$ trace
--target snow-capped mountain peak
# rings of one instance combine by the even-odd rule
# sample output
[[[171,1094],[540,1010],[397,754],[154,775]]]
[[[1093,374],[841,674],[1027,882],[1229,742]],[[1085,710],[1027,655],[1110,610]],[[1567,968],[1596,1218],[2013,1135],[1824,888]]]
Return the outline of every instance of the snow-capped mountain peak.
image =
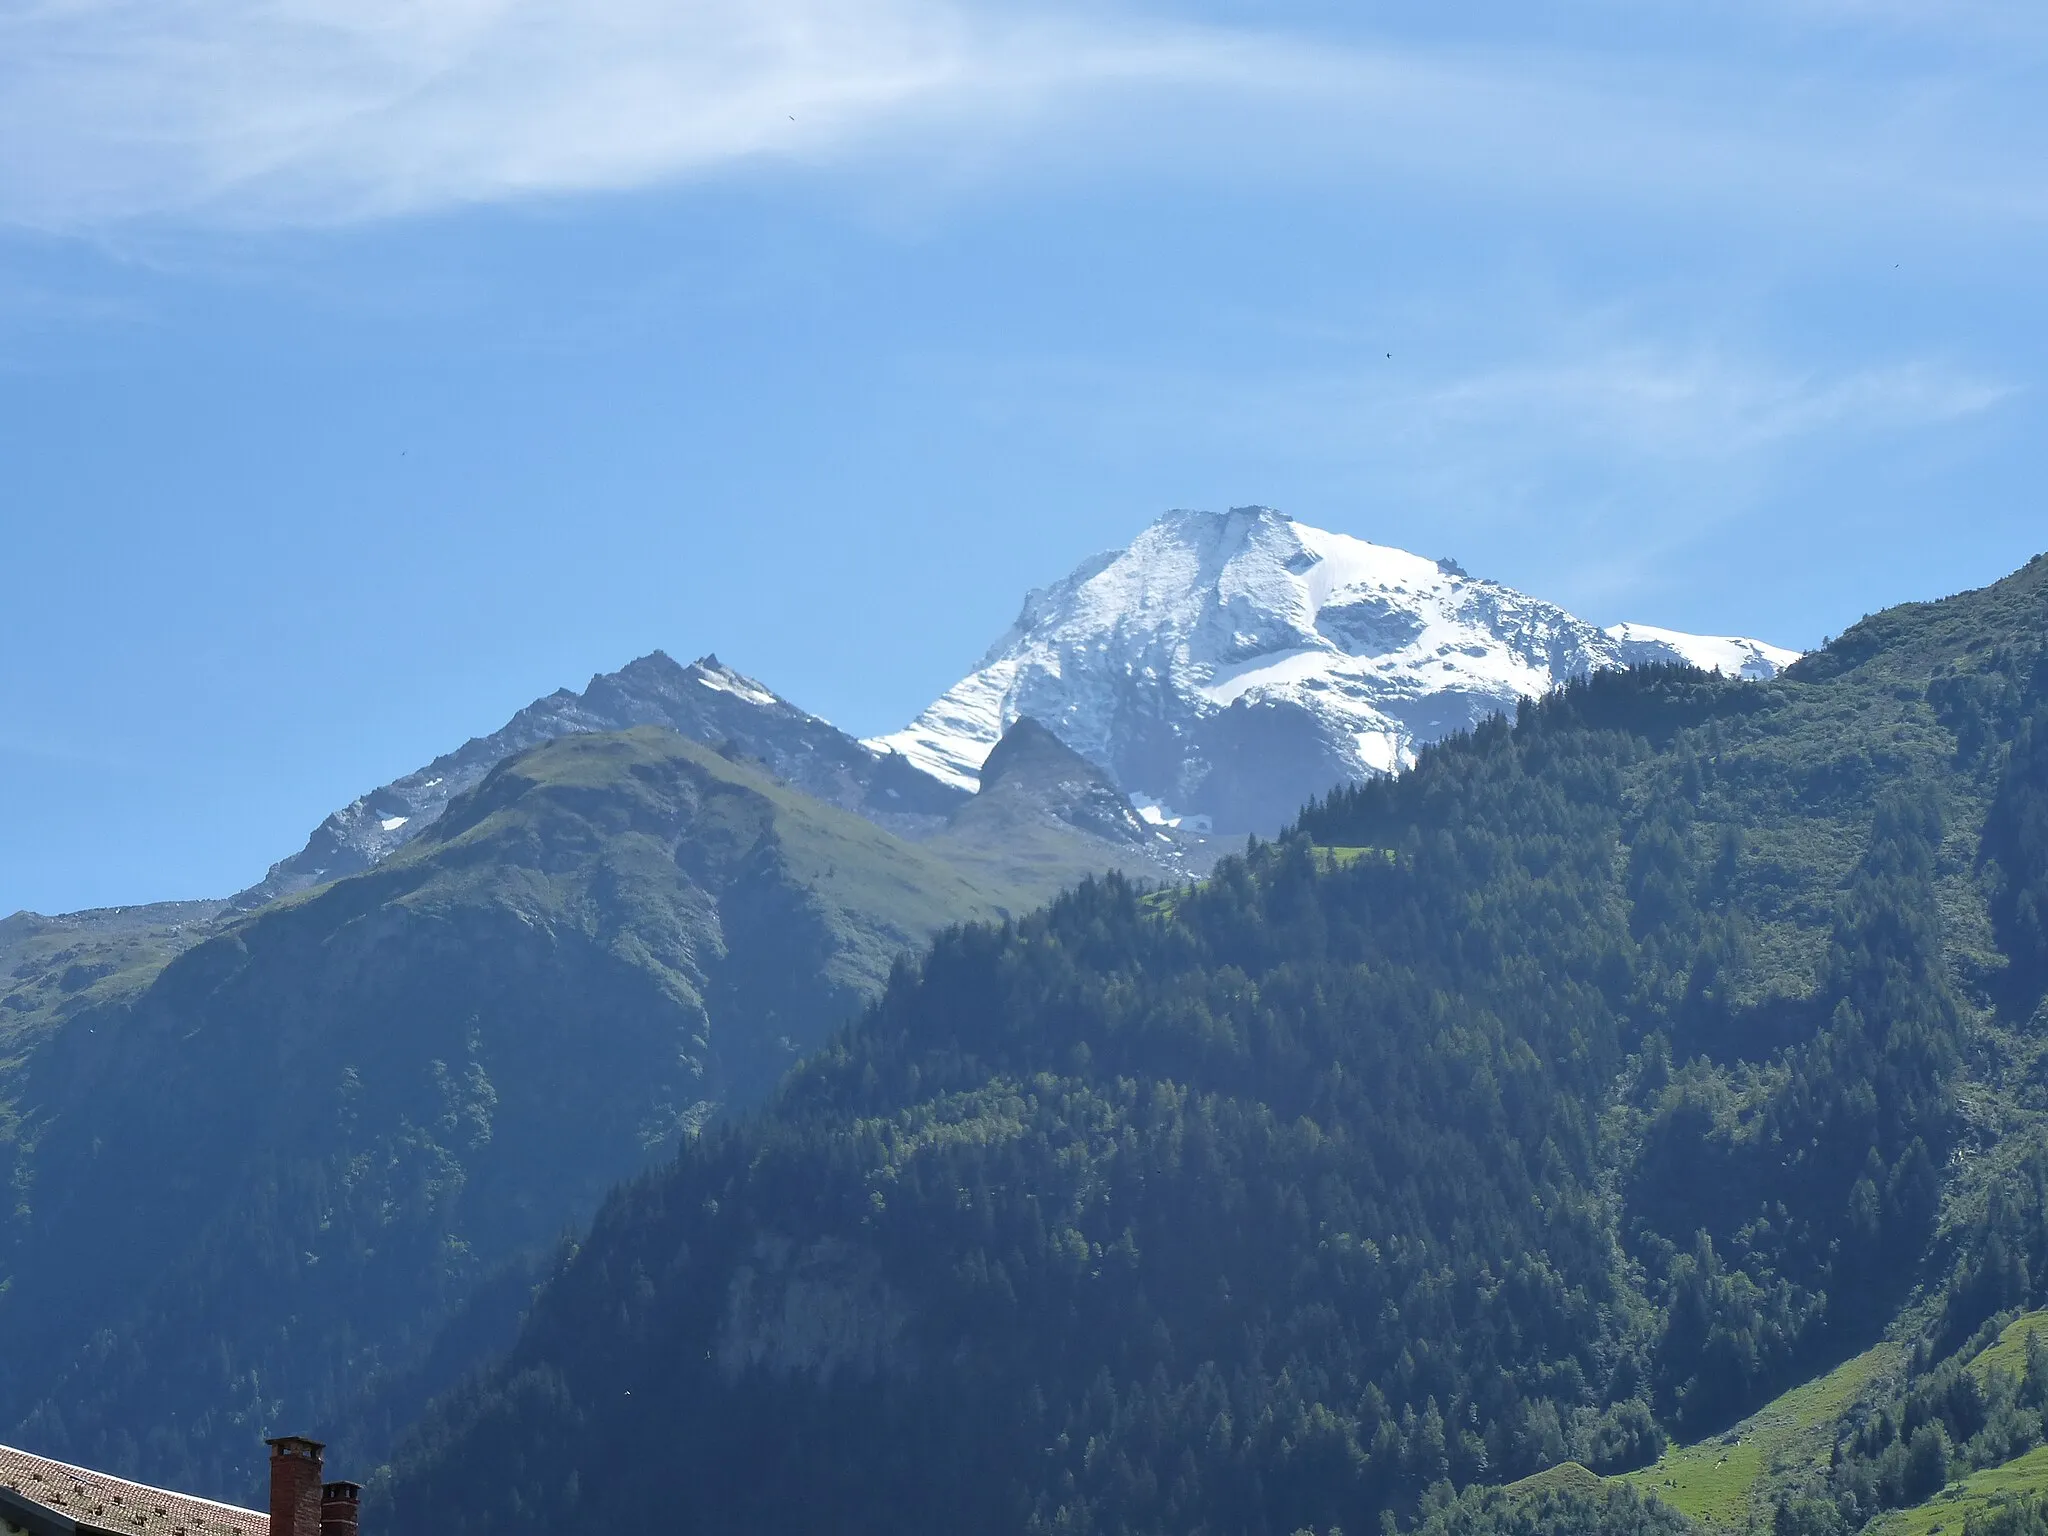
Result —
[[[972,672],[902,731],[869,742],[965,789],[1008,724],[1029,714],[1105,769],[1151,815],[1204,817],[1222,830],[1271,830],[1337,782],[1398,769],[1424,744],[1595,668],[1678,660],[1746,676],[1770,676],[1797,654],[1752,640],[1695,636],[1635,624],[1601,630],[1548,603],[1467,573],[1457,565],[1305,525],[1265,507],[1167,513],[1123,550],[1095,556],[1057,584],[1029,593],[1018,619]]]

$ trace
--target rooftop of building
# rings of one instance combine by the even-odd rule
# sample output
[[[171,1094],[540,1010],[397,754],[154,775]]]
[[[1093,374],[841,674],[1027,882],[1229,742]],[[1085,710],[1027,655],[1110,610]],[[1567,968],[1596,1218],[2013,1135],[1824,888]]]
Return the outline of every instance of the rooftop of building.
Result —
[[[0,1445],[0,1485],[76,1521],[109,1531],[144,1536],[269,1536],[269,1514],[148,1486]]]

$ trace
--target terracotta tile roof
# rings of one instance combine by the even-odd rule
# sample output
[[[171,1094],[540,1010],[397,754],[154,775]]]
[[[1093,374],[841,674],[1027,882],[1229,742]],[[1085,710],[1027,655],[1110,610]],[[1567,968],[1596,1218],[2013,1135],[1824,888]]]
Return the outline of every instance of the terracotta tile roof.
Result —
[[[269,1514],[149,1487],[0,1445],[0,1485],[75,1521],[108,1531],[143,1536],[269,1536]]]

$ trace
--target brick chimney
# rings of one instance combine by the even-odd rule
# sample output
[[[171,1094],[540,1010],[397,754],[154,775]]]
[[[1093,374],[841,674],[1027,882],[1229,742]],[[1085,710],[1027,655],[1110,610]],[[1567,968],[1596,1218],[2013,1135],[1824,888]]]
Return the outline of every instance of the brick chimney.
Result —
[[[360,1492],[360,1484],[338,1481],[325,1483],[321,1490],[320,1521],[320,1536],[357,1536]]]
[[[270,1536],[321,1536],[323,1510],[322,1443],[301,1437],[289,1436],[266,1440],[272,1451],[270,1487]]]

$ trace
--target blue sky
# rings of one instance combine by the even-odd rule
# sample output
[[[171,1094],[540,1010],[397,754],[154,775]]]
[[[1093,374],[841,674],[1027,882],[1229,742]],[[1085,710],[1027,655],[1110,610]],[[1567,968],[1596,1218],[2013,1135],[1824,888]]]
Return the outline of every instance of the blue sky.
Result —
[[[2048,13],[2037,6],[1882,0],[1582,0],[1552,5],[972,5],[936,0],[25,0],[0,14],[0,913],[224,893],[251,881],[337,803],[501,722],[526,700],[658,646],[684,658],[710,650],[856,732],[894,728],[968,667],[1036,585],[1174,507],[1271,503],[1317,524],[1460,561],[1583,613],[1809,645],[1880,605],[1990,581],[2048,545],[2040,482],[2048,261]]]

